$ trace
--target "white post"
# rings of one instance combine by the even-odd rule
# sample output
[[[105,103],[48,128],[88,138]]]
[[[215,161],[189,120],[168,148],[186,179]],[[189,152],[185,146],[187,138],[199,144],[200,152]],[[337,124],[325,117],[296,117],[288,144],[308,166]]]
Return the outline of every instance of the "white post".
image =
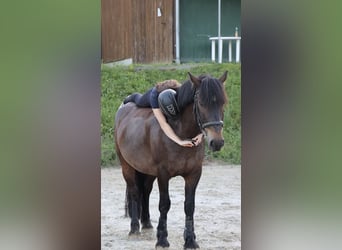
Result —
[[[180,33],[179,24],[179,0],[175,0],[175,15],[176,23],[175,32],[176,40],[175,38],[176,56],[175,61],[178,65],[180,62],[180,44],[179,31]]]
[[[218,62],[221,63],[222,63],[222,48],[221,31],[221,0],[218,0]]]
[[[236,61],[237,63],[240,62],[240,40],[238,40],[240,39],[236,40]]]
[[[211,59],[214,63],[215,61],[215,42],[214,38],[211,42]]]
[[[232,62],[232,42],[233,41],[229,40],[229,49],[228,50],[229,62]]]
[[[222,55],[223,41],[221,38],[222,37],[219,37],[218,42],[218,62],[221,63],[222,63]]]

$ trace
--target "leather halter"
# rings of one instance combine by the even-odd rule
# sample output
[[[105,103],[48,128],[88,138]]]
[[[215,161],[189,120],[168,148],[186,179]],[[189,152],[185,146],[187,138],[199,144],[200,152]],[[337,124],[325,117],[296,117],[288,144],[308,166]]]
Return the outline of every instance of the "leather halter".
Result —
[[[196,120],[198,125],[202,132],[203,133],[206,135],[206,133],[204,129],[211,126],[219,126],[223,127],[223,123],[224,124],[222,120],[216,121],[211,121],[203,123],[201,119],[201,118],[198,105],[198,95],[199,91],[197,89],[194,96],[194,101],[193,110],[195,117]]]

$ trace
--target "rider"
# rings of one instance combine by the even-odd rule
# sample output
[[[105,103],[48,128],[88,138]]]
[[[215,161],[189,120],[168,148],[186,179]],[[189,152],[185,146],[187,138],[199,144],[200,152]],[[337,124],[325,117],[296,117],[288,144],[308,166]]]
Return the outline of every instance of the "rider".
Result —
[[[203,135],[202,132],[195,137],[190,140],[181,140],[175,133],[171,127],[168,123],[162,111],[159,106],[158,97],[161,92],[166,89],[177,89],[181,85],[175,80],[167,80],[156,84],[156,86],[150,89],[144,94],[135,93],[125,98],[124,103],[125,104],[129,102],[134,102],[139,107],[151,107],[154,115],[156,118],[161,128],[166,135],[172,140],[179,145],[185,147],[191,147],[199,145],[201,143]]]

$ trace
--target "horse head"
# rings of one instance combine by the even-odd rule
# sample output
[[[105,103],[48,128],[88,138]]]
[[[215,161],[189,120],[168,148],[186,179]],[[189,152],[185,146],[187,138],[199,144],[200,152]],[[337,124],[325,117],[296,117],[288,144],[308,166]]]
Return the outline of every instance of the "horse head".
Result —
[[[205,75],[197,77],[194,76],[189,72],[190,79],[195,88],[194,105],[194,112],[195,118],[200,128],[205,135],[208,143],[209,149],[213,151],[219,151],[224,144],[224,140],[222,131],[223,125],[224,110],[224,106],[227,102],[227,97],[225,93],[224,87],[224,83],[227,77],[228,71],[225,71],[223,75],[218,79]]]

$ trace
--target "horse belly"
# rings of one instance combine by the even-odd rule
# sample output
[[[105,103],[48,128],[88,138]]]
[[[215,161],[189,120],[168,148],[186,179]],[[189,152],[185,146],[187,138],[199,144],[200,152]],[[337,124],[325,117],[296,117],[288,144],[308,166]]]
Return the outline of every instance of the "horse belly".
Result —
[[[153,160],[151,148],[150,149],[149,129],[146,124],[148,121],[144,118],[135,116],[131,118],[125,117],[119,122],[116,127],[116,144],[120,153],[124,159],[130,166],[143,173],[155,176],[157,176],[157,168]],[[129,121],[125,121],[125,119],[129,119]]]
[[[142,173],[148,174],[153,176],[157,176],[157,167],[154,167],[154,163],[152,159],[150,151],[140,147],[133,147],[128,149],[123,146],[120,150],[121,154],[127,163],[132,167]]]

